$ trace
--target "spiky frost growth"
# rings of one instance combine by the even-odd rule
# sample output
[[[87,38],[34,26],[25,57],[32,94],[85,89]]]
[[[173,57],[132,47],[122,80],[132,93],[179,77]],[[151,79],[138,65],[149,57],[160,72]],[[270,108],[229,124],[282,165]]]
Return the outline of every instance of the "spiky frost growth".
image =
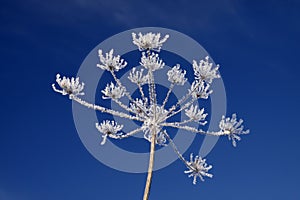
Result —
[[[168,78],[169,81],[174,84],[180,85],[184,85],[187,80],[187,78],[185,78],[186,72],[185,70],[180,69],[180,65],[178,63],[177,65],[172,68],[172,69],[167,72]]]
[[[164,122],[168,113],[167,110],[166,110],[161,107],[157,105],[156,106],[152,105],[151,105],[148,110],[148,116],[145,120],[142,126],[144,133],[144,138],[150,142],[153,134],[159,135],[157,134],[163,129],[157,124]],[[152,131],[155,130],[155,132]]]
[[[138,33],[138,39],[136,33],[132,33],[133,43],[137,46],[140,51],[149,50],[157,51],[158,52],[160,51],[163,44],[169,37],[169,35],[165,35],[160,41],[161,34],[160,36],[160,33],[155,34],[151,32],[143,35],[142,33]]]
[[[193,62],[193,66],[195,78],[198,79],[202,80],[208,83],[212,83],[213,79],[218,78],[220,78],[220,76],[218,73],[219,66],[218,64],[215,68],[211,68],[213,67],[213,63],[209,62],[209,56],[207,56],[206,55],[205,60],[200,60],[199,65],[194,59]]]
[[[60,74],[57,74],[56,77],[56,81],[62,90],[56,89],[55,84],[52,84],[52,86],[53,90],[57,92],[62,94],[63,95],[71,95],[71,94],[75,96],[80,95],[84,95],[84,92],[82,92],[84,88],[84,82],[80,83],[79,78],[80,77],[74,78],[75,77],[68,78],[64,76],[61,79]]]
[[[152,52],[152,54],[150,56],[146,55],[145,51],[144,53],[143,51],[141,60],[140,64],[147,69],[153,71],[155,71],[164,67],[165,63],[160,59],[159,60],[159,55]]]
[[[165,135],[166,134],[166,130],[163,130],[159,132],[156,137],[156,144],[160,145],[161,146],[167,146],[166,142],[167,142]]]
[[[141,99],[136,98],[135,103],[130,103],[130,108],[134,113],[136,115],[142,118],[144,118],[148,117],[147,113],[149,112],[148,104],[148,100],[147,98]]]
[[[195,105],[191,105],[190,108],[185,110],[185,114],[192,120],[198,122],[199,122],[201,123],[199,124],[204,125],[208,122],[204,120],[206,119],[207,113],[204,113],[204,108],[200,109],[198,109],[198,105],[194,106]],[[200,122],[201,120],[203,122]]]
[[[122,59],[121,59],[119,55],[115,56],[113,54],[114,50],[112,49],[108,52],[110,53],[106,53],[105,56],[102,54],[102,50],[100,49],[98,52],[101,64],[97,64],[97,68],[98,67],[104,70],[111,71],[118,71],[123,68],[127,65],[127,62]]]
[[[118,99],[125,95],[125,89],[123,87],[117,86],[113,83],[111,82],[109,85],[108,83],[105,89],[101,91],[101,92],[105,95],[101,97],[104,99]]]
[[[231,118],[229,117],[225,118],[225,116],[222,116],[222,119],[219,124],[219,128],[221,129],[221,133],[225,135],[228,135],[228,139],[231,140],[232,140],[232,144],[235,148],[236,146],[236,141],[240,141],[241,139],[239,135],[246,134],[247,134],[251,131],[247,130],[244,130],[244,126],[242,125],[243,121],[241,118],[238,122],[237,119],[237,115],[233,113]]]
[[[207,177],[212,178],[213,175],[208,173],[208,172],[212,167],[212,165],[208,165],[206,162],[206,159],[202,159],[201,157],[197,156],[193,159],[193,154],[190,154],[190,160],[191,161],[187,162],[188,166],[188,170],[187,170],[183,172],[189,174],[188,178],[189,177],[193,177],[193,184],[196,184],[197,180],[197,177],[199,177],[201,181],[204,181],[204,177]]]
[[[101,123],[102,124],[96,123],[96,127],[98,130],[98,131],[102,133],[103,141],[102,139],[101,145],[104,145],[107,139],[107,137],[110,137],[116,139],[121,135],[121,133],[117,133],[123,128],[123,125],[119,125],[114,121],[113,121],[106,120]]]
[[[196,80],[192,82],[191,89],[189,89],[189,92],[191,92],[193,98],[196,99],[202,98],[203,99],[207,99],[209,96],[213,91],[214,90],[209,90],[210,86],[209,84],[205,84],[205,82],[204,81],[198,82],[200,81]]]
[[[146,84],[148,81],[148,77],[149,79],[148,75],[143,75],[144,69],[139,70],[141,71],[136,70],[135,66],[131,71],[128,77],[129,80],[133,83],[140,85]]]

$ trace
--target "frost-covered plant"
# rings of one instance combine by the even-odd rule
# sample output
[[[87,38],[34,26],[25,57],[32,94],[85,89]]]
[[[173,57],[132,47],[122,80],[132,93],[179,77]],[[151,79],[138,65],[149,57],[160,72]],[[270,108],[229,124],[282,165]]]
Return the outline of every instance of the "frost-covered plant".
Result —
[[[144,200],[148,200],[152,176],[154,155],[156,145],[170,145],[189,170],[184,171],[189,174],[189,177],[193,177],[193,182],[195,185],[198,177],[204,182],[204,177],[213,178],[209,171],[213,166],[206,164],[206,159],[199,156],[190,155],[190,161],[187,161],[179,151],[166,128],[171,127],[205,135],[220,136],[227,136],[235,147],[237,141],[241,140],[240,135],[250,133],[242,127],[243,120],[237,120],[235,113],[231,118],[223,116],[219,124],[220,130],[213,132],[205,131],[197,127],[200,125],[205,126],[207,114],[203,108],[199,108],[195,103],[200,99],[208,99],[209,95],[213,92],[210,88],[213,80],[219,78],[218,65],[214,67],[208,56],[198,62],[193,60],[194,79],[189,90],[172,106],[166,108],[170,95],[175,86],[182,86],[187,82],[186,71],[181,69],[179,64],[170,69],[166,75],[170,85],[168,92],[165,96],[164,101],[159,103],[156,98],[157,93],[155,85],[155,72],[165,66],[165,64],[156,52],[160,52],[162,46],[167,40],[169,36],[167,35],[162,38],[160,34],[148,33],[145,34],[139,33],[137,38],[136,33],[132,33],[133,42],[141,52],[142,50],[140,63],[143,68],[139,70],[132,68],[128,78],[130,81],[138,86],[140,94],[140,98],[132,98],[127,89],[117,77],[115,73],[127,66],[127,62],[122,59],[119,55],[113,56],[113,49],[103,55],[102,50],[99,50],[99,62],[98,67],[103,70],[107,70],[112,75],[114,82],[109,83],[102,91],[103,95],[103,99],[108,99],[115,102],[127,112],[118,111],[98,105],[92,104],[81,99],[78,96],[83,94],[84,83],[80,83],[78,78],[68,78],[64,77],[61,79],[59,73],[55,79],[60,89],[56,89],[55,84],[52,85],[55,92],[61,93],[63,95],[69,95],[70,99],[82,105],[104,113],[134,121],[140,122],[141,126],[126,133],[122,131],[123,126],[114,121],[105,120],[101,123],[96,123],[96,127],[103,137],[101,144],[104,145],[107,138],[116,139],[122,139],[131,136],[140,132],[144,132],[144,138],[151,143],[148,173],[144,194]],[[183,121],[172,121],[171,117],[184,111],[188,119]],[[146,94],[142,88],[146,83],[148,87],[148,91]],[[121,102],[124,97],[129,101],[129,105]],[[195,128],[191,122],[196,122],[197,126]]]
[[[193,177],[193,184],[196,184],[197,181],[197,177],[199,177],[201,181],[204,181],[204,178],[202,177],[207,177],[212,178],[213,175],[208,173],[208,172],[212,167],[212,165],[209,165],[206,163],[206,159],[202,159],[201,157],[197,156],[193,159],[193,154],[190,154],[190,161],[186,163],[188,163],[188,170],[184,171],[184,173],[190,173],[189,176],[189,177]]]
[[[160,40],[160,33],[156,34],[150,32],[150,33],[145,34],[139,33],[138,35],[138,39],[136,33],[132,33],[133,43],[138,46],[139,50],[142,51],[147,50],[151,50],[159,52],[161,48],[163,43],[169,38],[169,35],[165,35],[165,37],[164,38]]]
[[[120,137],[121,133],[117,133],[122,130],[123,126],[124,125],[118,125],[116,122],[112,121],[106,120],[101,123],[102,124],[96,123],[96,127],[100,133],[101,132],[103,135],[103,142],[102,140],[101,145],[104,145],[106,141],[107,137],[112,137],[110,138],[118,139]]]

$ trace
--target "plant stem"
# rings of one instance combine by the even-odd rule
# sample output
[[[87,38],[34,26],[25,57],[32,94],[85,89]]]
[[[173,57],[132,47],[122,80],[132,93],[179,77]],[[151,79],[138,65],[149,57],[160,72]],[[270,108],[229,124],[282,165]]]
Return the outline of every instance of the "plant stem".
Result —
[[[145,187],[143,200],[148,200],[150,191],[151,184],[152,180],[152,176],[154,160],[155,146],[156,134],[152,134],[151,142],[150,153],[149,164],[148,169],[148,173]],[[152,130],[153,132],[156,130]]]

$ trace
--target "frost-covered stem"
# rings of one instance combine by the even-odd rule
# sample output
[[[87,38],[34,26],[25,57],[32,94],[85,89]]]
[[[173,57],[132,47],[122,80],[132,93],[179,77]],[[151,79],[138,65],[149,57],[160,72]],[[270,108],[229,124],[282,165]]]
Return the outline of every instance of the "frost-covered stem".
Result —
[[[193,90],[188,92],[185,96],[184,96],[173,106],[171,108],[168,112],[171,113],[173,111],[184,102],[188,99],[189,99],[193,92],[197,89],[199,89],[197,88],[201,85],[201,81],[203,80],[200,80],[199,82]]]
[[[187,108],[195,101],[196,101],[196,99],[192,99],[191,101],[187,103],[178,110],[174,112],[172,112],[172,113],[168,115],[166,119],[167,119],[179,113],[183,110]]]
[[[148,173],[145,187],[143,200],[148,200],[151,186],[152,179],[153,167],[154,161],[155,145],[156,136],[155,132],[156,132],[155,128],[151,130],[153,132],[152,135],[151,141],[150,154],[148,170]]]
[[[165,132],[163,132],[163,133],[168,140],[172,147],[174,151],[187,167],[189,167],[188,163],[187,162],[177,148],[175,144],[168,134]]]
[[[137,84],[138,87],[142,98],[145,102],[145,97],[144,93],[142,89],[142,86],[139,84]]]
[[[121,139],[126,138],[138,133],[139,132],[143,130],[142,126],[141,128],[138,128],[124,135],[121,135],[119,139]]]
[[[161,124],[162,126],[171,127],[179,129],[181,129],[196,133],[202,134],[215,136],[219,136],[226,135],[226,133],[218,132],[213,132],[205,131],[201,129],[193,128],[195,127],[185,126],[187,125],[183,126],[180,126],[179,122],[174,122],[170,123],[163,123]]]
[[[116,103],[122,108],[129,112],[135,113],[134,112],[134,111],[127,106],[122,103],[122,102],[117,99],[111,99]]]
[[[192,119],[187,119],[189,120],[185,120],[181,122],[178,122],[178,125],[182,125],[190,122],[194,120]]]
[[[109,109],[108,109],[104,107],[89,103],[81,99],[76,96],[72,95],[70,95],[70,99],[71,99],[88,108],[90,108],[96,110],[113,115],[120,117],[125,118],[132,120],[140,121],[143,122],[144,120],[139,117],[135,116],[132,116],[125,113]]]
[[[130,101],[135,102],[127,91],[126,89],[127,88],[123,86],[121,82],[116,76],[116,75],[113,70],[110,70],[110,72],[116,82],[119,86],[125,90],[125,93],[124,94],[128,97]]]
[[[131,102],[132,102],[147,116],[148,116],[146,112],[144,112],[144,111],[136,102],[133,98],[132,100],[132,98],[128,92],[127,93],[126,87],[123,86],[121,82],[116,76],[116,75],[113,70],[110,70],[110,72],[116,82],[119,86],[119,87],[123,88],[125,92],[124,93],[128,98]]]
[[[162,108],[164,108],[167,102],[172,91],[174,87],[174,84],[172,83],[169,88],[168,92],[163,102]]]

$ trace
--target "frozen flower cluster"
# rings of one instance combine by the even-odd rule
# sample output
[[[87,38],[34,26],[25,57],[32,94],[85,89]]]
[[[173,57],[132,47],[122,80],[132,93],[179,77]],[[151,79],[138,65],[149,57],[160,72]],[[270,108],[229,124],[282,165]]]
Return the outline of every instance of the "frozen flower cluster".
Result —
[[[172,69],[167,72],[168,78],[169,81],[174,84],[180,85],[184,85],[187,80],[187,78],[185,78],[186,72],[185,70],[180,69],[180,65],[178,63],[177,65],[172,68]]]
[[[142,69],[139,71],[134,67],[131,71],[128,77],[129,80],[133,83],[140,85],[146,84],[148,81],[148,77],[149,79],[148,75],[144,75],[144,73],[143,75],[144,69]]]
[[[114,121],[113,121],[106,120],[101,123],[102,124],[96,123],[96,127],[98,130],[98,131],[102,133],[103,141],[102,139],[101,145],[104,145],[107,139],[107,137],[110,137],[116,139],[120,137],[121,133],[118,132],[121,131],[123,127],[123,125],[119,125]]]
[[[194,59],[193,62],[193,67],[195,76],[195,80],[196,79],[202,80],[208,83],[212,83],[213,79],[218,78],[220,78],[220,76],[218,73],[219,66],[217,65],[214,69],[213,67],[213,63],[211,62],[209,62],[209,56],[207,56],[206,55],[205,60],[200,60],[199,65]]]
[[[60,90],[56,89],[55,84],[52,84],[52,86],[53,90],[57,92],[62,94],[63,95],[73,95],[75,96],[80,95],[84,95],[84,93],[82,92],[84,88],[84,83],[81,83],[80,84],[78,76],[77,78],[71,77],[73,78],[66,78],[65,75],[62,79],[60,76],[60,74],[57,74],[56,77],[56,81],[58,85],[59,85],[62,90]]]
[[[105,95],[101,98],[106,99],[119,99],[124,96],[125,90],[123,87],[115,85],[115,84],[111,82],[109,85],[108,83],[104,90],[100,91]]]
[[[212,95],[213,90],[210,90],[210,85],[205,83],[204,81],[200,81],[197,80],[193,81],[193,82],[191,86],[191,90],[190,88],[189,91],[194,99],[200,99],[198,98],[206,99],[208,98],[211,93]]]
[[[236,141],[240,141],[241,139],[241,137],[239,135],[247,134],[251,131],[247,130],[244,130],[244,126],[242,125],[243,121],[241,118],[238,122],[236,114],[233,114],[231,118],[229,117],[225,118],[225,116],[222,116],[222,120],[220,121],[219,125],[221,132],[221,134],[228,135],[229,140],[232,140],[232,143],[235,148],[236,146]]]
[[[133,43],[133,44],[137,45],[140,51],[149,50],[157,51],[158,52],[160,51],[163,44],[169,37],[169,35],[165,35],[160,41],[161,34],[160,36],[160,33],[156,34],[150,32],[150,33],[145,34],[139,33],[137,38],[137,36],[136,33],[132,33]]]
[[[123,68],[127,65],[127,62],[120,58],[120,56],[115,56],[113,55],[114,51],[115,50],[111,49],[110,52],[105,54],[105,56],[103,55],[102,50],[100,50],[98,51],[101,64],[97,64],[97,68],[98,67],[104,70],[113,71],[118,71]]]
[[[152,53],[152,54],[148,56],[144,51],[142,54],[142,56],[140,64],[147,69],[153,71],[155,71],[164,67],[165,63],[160,59],[158,54]]]
[[[199,177],[201,181],[204,181],[204,177],[207,177],[212,178],[213,175],[207,172],[212,168],[212,165],[208,165],[206,162],[206,159],[202,159],[201,157],[197,156],[193,159],[193,154],[191,154],[190,156],[190,160],[188,163],[188,170],[187,170],[183,172],[189,174],[189,177],[193,177],[193,184],[196,184],[197,180],[197,177]]]
[[[194,106],[195,105],[191,105],[190,108],[185,110],[185,114],[192,120],[198,122],[200,122],[201,125],[204,125],[208,122],[206,121],[205,120],[205,119],[207,115],[207,113],[204,113],[204,108],[200,109],[199,110],[198,105]]]
[[[206,118],[208,114],[197,103],[199,99],[208,99],[212,92],[211,86],[214,79],[220,78],[219,69],[219,65],[215,66],[208,56],[202,59],[198,62],[194,60],[192,66],[194,76],[192,80],[191,87],[186,91],[182,91],[182,98],[179,98],[176,103],[170,106],[167,104],[174,87],[185,85],[187,81],[187,71],[182,69],[178,63],[167,72],[166,77],[170,83],[169,89],[162,102],[159,102],[157,98],[157,91],[155,79],[159,69],[163,68],[165,64],[158,54],[162,47],[169,37],[167,34],[162,39],[160,34],[149,33],[140,34],[132,33],[133,44],[135,44],[141,52],[140,69],[132,68],[129,74],[128,79],[133,83],[137,85],[139,93],[138,97],[134,97],[130,95],[127,89],[117,77],[115,73],[121,70],[127,66],[127,62],[118,55],[114,55],[113,49],[106,53],[99,50],[100,63],[96,65],[101,69],[109,71],[114,80],[102,90],[104,100],[113,101],[122,108],[123,111],[118,111],[98,105],[92,104],[78,97],[83,94],[84,83],[80,83],[78,78],[61,78],[59,74],[56,77],[56,81],[61,89],[57,89],[54,83],[52,86],[55,92],[67,95],[73,100],[84,106],[98,111],[125,119],[136,121],[139,127],[126,133],[122,132],[123,126],[114,121],[105,120],[101,123],[96,123],[96,128],[102,135],[102,145],[106,144],[107,138],[116,139],[122,139],[131,136],[140,132],[144,134],[144,139],[151,143],[150,156],[153,160],[155,145],[165,146],[170,144],[174,151],[187,167],[186,173],[193,178],[193,183],[196,184],[198,178],[203,181],[205,177],[213,177],[208,171],[213,167],[207,164],[205,159],[199,156],[193,157],[193,154],[190,155],[190,161],[187,161],[179,151],[176,146],[170,135],[173,133],[174,128],[205,135],[220,136],[227,136],[235,147],[237,141],[241,140],[240,136],[249,133],[249,130],[244,130],[242,119],[238,120],[235,113],[231,117],[220,116],[219,130],[215,132],[205,131],[198,127],[200,125],[204,126],[207,123]],[[188,120],[177,120],[171,117],[183,112],[188,118]],[[196,122],[198,126],[194,127],[194,123],[190,122]],[[150,172],[151,167],[149,163]]]

